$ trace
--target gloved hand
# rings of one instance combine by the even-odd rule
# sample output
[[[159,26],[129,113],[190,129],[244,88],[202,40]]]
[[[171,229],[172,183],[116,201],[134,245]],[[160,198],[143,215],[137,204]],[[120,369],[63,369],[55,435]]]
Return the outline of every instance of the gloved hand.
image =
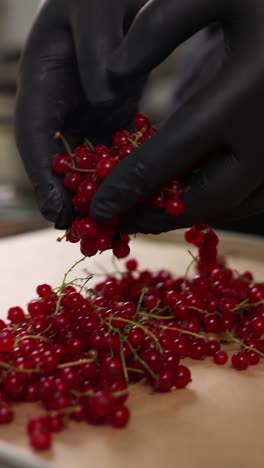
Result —
[[[181,43],[201,29],[216,22],[221,25],[225,39],[225,59],[217,74],[183,103],[154,137],[148,141],[133,154],[122,161],[101,186],[93,201],[91,213],[96,220],[104,220],[125,212],[140,199],[164,184],[172,178],[179,178],[199,162],[200,157],[216,146],[224,149],[202,165],[200,172],[189,180],[190,190],[185,194],[186,212],[181,218],[172,219],[162,212],[144,207],[136,208],[126,215],[125,227],[132,232],[158,233],[204,221],[220,222],[264,212],[264,164],[263,147],[264,71],[264,0],[185,0],[151,0],[138,14],[114,59],[111,66],[112,73],[122,81],[151,70],[163,60]]]
[[[108,76],[107,66],[113,52],[121,43],[123,36],[144,0],[116,0],[114,6],[107,0],[45,0],[40,10],[25,48],[20,71],[16,111],[16,134],[17,144],[27,172],[34,186],[40,209],[44,216],[55,223],[57,228],[65,228],[69,226],[73,216],[70,206],[69,195],[64,191],[60,179],[51,172],[51,158],[58,150],[58,144],[54,140],[54,135],[58,130],[66,135],[73,147],[79,144],[85,136],[92,139],[98,136],[101,143],[115,130],[126,125],[136,113],[139,99],[145,82],[145,77],[115,88]]]

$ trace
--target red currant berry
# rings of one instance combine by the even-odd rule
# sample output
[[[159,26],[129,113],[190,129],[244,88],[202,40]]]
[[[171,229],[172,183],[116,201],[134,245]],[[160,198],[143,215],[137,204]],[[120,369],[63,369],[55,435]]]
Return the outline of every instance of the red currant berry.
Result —
[[[138,267],[138,263],[137,260],[133,259],[131,259],[127,261],[125,265],[127,270],[130,271],[136,271]]]
[[[180,365],[176,370],[174,378],[174,383],[176,387],[176,388],[180,389],[184,388],[188,385],[191,380],[191,375],[190,371],[186,366]]]
[[[119,259],[124,258],[128,256],[130,252],[130,248],[129,245],[124,242],[121,241],[116,243],[113,248],[113,255]]]
[[[9,405],[5,404],[1,401],[0,406],[0,424],[5,425],[3,424],[8,424],[14,421],[14,413],[12,409]]]
[[[45,451],[51,448],[52,443],[52,439],[50,433],[46,432],[43,432],[37,431],[30,434],[30,442],[33,449],[37,451]]]
[[[117,161],[113,158],[107,158],[103,159],[97,164],[96,171],[97,174],[100,179],[103,180],[111,173],[116,166],[117,165]]]
[[[72,192],[76,192],[83,178],[81,174],[77,172],[69,172],[64,176],[64,180],[63,184],[66,189]]]
[[[228,360],[228,356],[226,352],[224,351],[220,351],[220,350],[216,352],[213,357],[215,363],[219,365],[223,365],[226,364],[227,360]]]
[[[14,324],[18,324],[24,321],[25,319],[25,315],[23,309],[17,306],[18,307],[13,307],[9,309],[8,314],[8,319]]]
[[[247,369],[249,365],[249,361],[248,357],[246,353],[242,351],[240,351],[235,353],[234,353],[231,359],[232,364],[235,369],[240,370],[245,370]]]
[[[119,148],[118,156],[119,160],[123,160],[124,159],[130,154],[135,151],[135,147],[134,149],[131,145],[124,145]]]
[[[133,125],[137,130],[148,129],[150,126],[150,122],[147,116],[146,116],[142,114],[138,114],[134,117],[133,121]]]
[[[77,192],[77,196],[80,201],[84,203],[90,203],[99,187],[99,184],[95,182],[87,180],[84,180],[79,186]]]
[[[180,216],[184,213],[185,209],[185,205],[183,201],[183,200],[176,198],[171,198],[165,202],[165,209],[167,214],[172,217],[176,217]]]
[[[69,173],[69,167],[71,163],[70,157],[67,155],[58,154],[54,156],[52,160],[52,169],[56,174],[61,175],[65,175],[68,171]]]
[[[171,391],[174,386],[174,375],[172,371],[170,370],[164,370],[159,376],[156,385],[156,389],[161,392],[167,392]]]
[[[14,339],[11,331],[7,330],[2,330],[0,333],[0,352],[5,352],[10,351],[13,349],[14,343]]]
[[[37,300],[33,300],[28,304],[27,308],[30,315],[35,318],[44,316],[47,312],[47,309],[45,303],[41,301]]]
[[[256,352],[253,350],[246,349],[245,351],[244,351],[247,356],[250,365],[257,365],[259,363],[260,359],[260,355]]]
[[[129,422],[130,418],[130,414],[128,408],[124,406],[118,406],[113,412],[108,419],[112,427],[117,428],[122,428],[127,426]]]
[[[47,284],[42,284],[38,286],[36,290],[38,295],[42,298],[44,299],[48,299],[53,295],[53,291],[51,286]]]
[[[128,131],[124,130],[120,130],[115,133],[112,138],[112,142],[114,146],[121,147],[126,144],[130,142],[129,141],[128,139],[130,135]]]
[[[185,238],[186,242],[196,246],[196,247],[200,247],[202,243],[203,235],[201,232],[194,227],[190,227],[192,228],[187,229],[185,233]]]

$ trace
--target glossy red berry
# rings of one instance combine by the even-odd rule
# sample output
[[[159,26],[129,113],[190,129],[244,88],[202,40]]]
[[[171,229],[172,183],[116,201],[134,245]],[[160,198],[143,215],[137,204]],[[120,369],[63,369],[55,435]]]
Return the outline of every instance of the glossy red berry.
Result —
[[[57,433],[62,431],[64,427],[64,424],[63,417],[59,415],[53,414],[55,415],[51,415],[48,419],[48,423],[49,431],[53,433]]]
[[[51,433],[47,432],[36,431],[30,434],[30,442],[33,449],[37,451],[45,451],[51,448],[52,442]]]
[[[45,303],[41,301],[37,300],[33,300],[28,304],[27,308],[29,313],[32,317],[40,317],[44,316],[47,312],[47,309]]]
[[[186,230],[185,234],[185,238],[186,242],[195,245],[196,247],[200,247],[202,243],[203,235],[202,233],[193,226],[193,227],[190,228]]]
[[[111,381],[122,380],[124,377],[124,373],[122,364],[121,360],[118,359],[113,357],[110,357],[101,363],[101,374],[103,378],[109,381]]]
[[[257,338],[260,338],[263,334],[264,336],[264,318],[256,317],[254,317],[250,325],[250,330],[253,336]]]
[[[99,184],[96,182],[88,180],[84,180],[79,186],[77,192],[77,196],[80,201],[84,203],[90,203],[99,187]]]
[[[137,130],[148,129],[150,126],[150,122],[147,116],[146,116],[142,114],[137,114],[133,120],[133,125]]]
[[[115,403],[113,398],[109,393],[101,391],[96,392],[96,393],[92,399],[92,404],[94,413],[100,418],[104,418],[110,416],[113,412],[115,407]]]
[[[120,130],[115,133],[112,138],[112,142],[114,146],[121,147],[126,144],[130,142],[129,141],[128,139],[130,135],[128,131],[124,130]]]
[[[66,189],[72,192],[76,192],[83,178],[81,174],[77,172],[69,172],[64,176],[64,180],[63,184]]]
[[[130,248],[128,244],[124,242],[121,241],[116,243],[113,248],[113,255],[119,259],[124,258],[128,256],[130,252]]]
[[[22,308],[17,306],[18,307],[13,307],[9,309],[8,314],[8,319],[14,324],[18,324],[24,321],[25,317],[25,316],[24,312]]]
[[[121,160],[125,159],[128,155],[135,151],[135,147],[134,149],[131,145],[125,144],[127,145],[124,145],[119,148],[118,157]]]
[[[185,206],[184,201],[178,198],[172,198],[168,200],[167,200],[165,204],[165,209],[167,214],[172,217],[176,217],[180,216],[184,213],[185,209]]]
[[[85,239],[94,240],[98,237],[99,233],[99,229],[98,225],[90,218],[86,217],[80,221],[79,226],[79,235],[81,239]]]
[[[244,351],[247,356],[250,365],[257,365],[259,363],[260,359],[260,355],[256,352],[253,350],[246,349],[245,351]]]
[[[49,419],[50,418],[42,416],[44,417],[38,417],[30,419],[27,424],[27,430],[28,434],[31,434],[35,432],[49,432]]]
[[[217,350],[213,356],[214,362],[219,365],[223,365],[226,364],[227,360],[228,360],[228,356],[226,352],[225,351],[221,351],[219,350],[218,352]]]
[[[0,404],[0,425],[4,425],[13,422],[14,418],[14,413],[12,409],[9,405],[2,402]]]
[[[14,344],[14,338],[11,331],[5,329],[0,332],[0,352],[12,351]]]
[[[111,173],[116,166],[117,165],[117,161],[113,158],[106,158],[101,160],[100,160],[96,168],[96,172],[99,178],[103,180]]]
[[[129,271],[133,271],[137,270],[138,266],[138,264],[137,260],[133,259],[131,259],[127,261],[125,265],[127,270]]]
[[[118,406],[109,417],[109,421],[113,428],[122,428],[127,426],[129,422],[130,418],[130,413],[127,407],[123,406]]]
[[[191,380],[191,375],[190,371],[186,366],[180,365],[176,370],[174,378],[174,383],[176,387],[176,388],[181,389],[185,388],[190,382]]]
[[[240,370],[245,370],[247,369],[249,365],[249,361],[248,357],[246,353],[242,351],[240,351],[235,353],[234,353],[231,359],[232,364],[235,369]]]
[[[44,299],[48,299],[53,295],[53,291],[51,286],[47,284],[42,284],[38,286],[36,290],[38,295],[42,298]]]
[[[156,385],[156,389],[161,392],[167,392],[171,391],[175,384],[174,382],[175,380],[173,372],[170,370],[164,370],[158,377],[158,379]]]
[[[69,166],[71,165],[71,161],[69,156],[67,155],[58,154],[54,156],[52,160],[52,169],[56,174],[61,175],[65,175],[69,170]]]

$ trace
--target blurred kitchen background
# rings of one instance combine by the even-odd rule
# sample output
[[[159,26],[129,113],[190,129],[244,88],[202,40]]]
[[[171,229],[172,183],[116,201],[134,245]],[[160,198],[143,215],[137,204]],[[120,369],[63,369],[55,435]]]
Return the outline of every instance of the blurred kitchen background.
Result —
[[[14,139],[13,118],[19,58],[41,0],[0,0],[0,237],[41,228],[49,225],[40,215],[36,206],[32,190],[17,152]],[[170,107],[176,83],[175,72],[179,63],[186,67],[184,60],[187,52],[191,53],[192,63],[196,60],[197,53],[191,50],[191,42],[189,41],[181,47],[153,73],[142,102],[142,110],[152,117],[156,122],[162,118],[166,109]],[[262,218],[258,217],[253,223],[256,227],[247,222],[230,226],[231,230],[264,234],[264,224]],[[204,42],[203,33],[196,36],[196,42],[199,46],[199,40]],[[203,78],[202,71],[199,70],[195,82]]]
[[[15,99],[18,64],[22,49],[29,30],[35,15],[39,2],[38,0],[0,0],[0,237],[6,235],[39,228],[46,224],[41,218],[36,207],[31,187],[17,153],[14,139],[13,124],[13,118]]]

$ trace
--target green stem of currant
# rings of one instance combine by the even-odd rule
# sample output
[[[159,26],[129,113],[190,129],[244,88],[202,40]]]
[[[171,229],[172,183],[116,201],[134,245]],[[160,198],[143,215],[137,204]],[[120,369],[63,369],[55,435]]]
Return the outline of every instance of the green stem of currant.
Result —
[[[84,169],[76,167],[75,163],[71,163],[73,164],[66,164],[69,168],[70,169],[76,172],[83,173],[95,173],[96,171],[96,169]]]
[[[205,337],[205,335],[203,335],[186,330],[175,327],[169,327],[164,325],[160,325],[160,328],[167,330],[177,331],[182,334],[186,334],[200,339],[204,339]]]
[[[137,305],[136,311],[133,318],[135,320],[137,317],[141,310],[143,300],[146,293],[148,289],[147,287],[144,287],[140,295]]]
[[[238,344],[245,349],[247,349],[255,352],[259,355],[264,358],[264,353],[263,353],[256,348],[255,347],[251,347],[247,345],[237,338],[230,332],[227,332],[227,336],[234,342]]]
[[[71,160],[73,165],[74,165],[74,155],[67,140],[61,132],[56,132],[55,137],[56,140],[60,139],[62,142]]]
[[[50,340],[43,336],[39,335],[26,335],[16,339],[14,345],[15,348],[21,341],[28,339],[40,340],[41,341],[50,342]]]
[[[86,137],[84,140],[85,145],[88,147],[92,150],[94,150],[94,146],[90,140]]]
[[[87,258],[85,257],[84,257],[79,260],[65,273],[62,284],[61,285],[59,288],[58,292],[58,296],[59,296],[57,301],[55,313],[54,312],[55,316],[59,311],[63,295],[63,290],[67,285],[66,281],[68,276],[74,269],[77,266]]]
[[[137,322],[127,319],[119,317],[115,317],[115,321],[120,321],[137,327],[143,330],[145,334],[149,335],[154,342],[157,348],[162,355],[163,351],[163,350],[161,346],[157,337],[149,330],[141,324],[138,322]]]
[[[128,340],[126,340],[127,343],[136,361],[138,361],[147,371],[150,374],[154,380],[157,380],[157,376],[150,368],[144,360],[142,359],[141,358],[133,346],[132,346]]]
[[[128,382],[129,380],[127,368],[125,357],[123,349],[124,338],[121,334],[119,330],[118,331],[119,338],[120,344],[120,356],[122,364],[124,375],[125,381]]]
[[[94,359],[90,358],[91,359],[81,359],[77,361],[74,361],[61,364],[56,367],[59,369],[61,369],[69,367],[74,367],[81,366],[81,365],[89,363],[94,362]]]
[[[160,320],[171,320],[175,318],[174,316],[166,316],[151,314],[151,318],[153,319]],[[146,319],[149,319],[149,314],[148,314],[144,312],[140,313],[140,315]]]
[[[41,371],[37,369],[27,369],[11,366],[13,365],[1,361],[0,363],[0,367],[2,367],[8,370],[14,371],[18,373],[29,374],[40,373]]]

